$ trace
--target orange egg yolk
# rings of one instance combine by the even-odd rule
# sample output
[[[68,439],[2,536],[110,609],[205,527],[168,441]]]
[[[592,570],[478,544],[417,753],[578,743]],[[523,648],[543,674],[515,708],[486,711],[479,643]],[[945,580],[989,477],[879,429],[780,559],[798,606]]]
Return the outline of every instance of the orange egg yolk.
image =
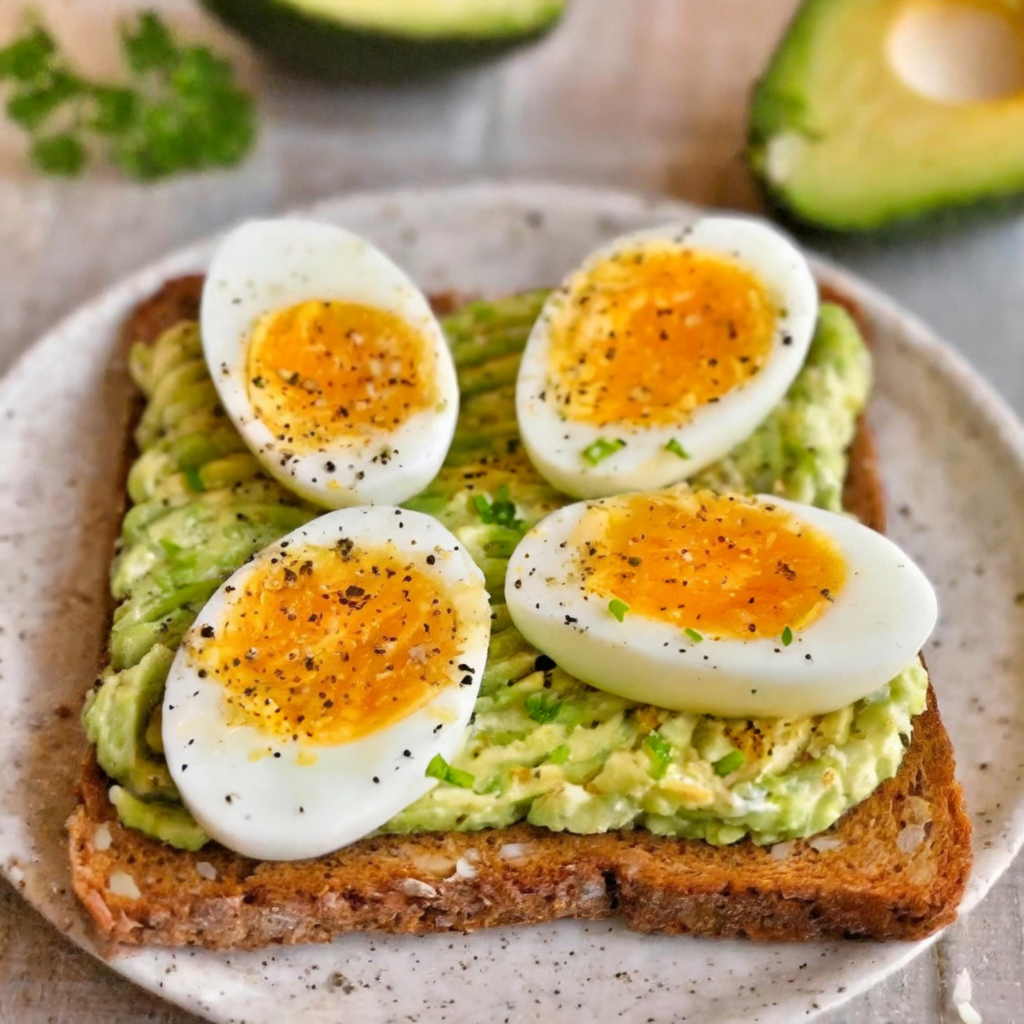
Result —
[[[548,397],[569,420],[601,427],[618,423],[657,426],[686,422],[695,409],[717,401],[761,372],[770,354],[776,326],[776,310],[765,286],[749,269],[729,259],[668,245],[655,248],[648,244],[642,249],[626,250],[575,276],[549,327]]]
[[[265,315],[255,326],[248,349],[248,395],[257,418],[270,429],[277,441],[297,451],[320,452],[329,441],[368,441],[375,435],[400,427],[414,414],[437,405],[436,358],[432,345],[411,325],[389,312],[356,303],[310,301]]]
[[[386,727],[421,708],[448,685],[457,685],[458,623],[455,609],[436,578],[389,544],[366,549],[343,539],[336,548],[282,548],[258,565],[242,587],[231,593],[220,622],[194,633],[189,644],[202,672],[219,680],[231,724],[254,726],[270,738],[326,745],[350,742]]]
[[[781,638],[787,627],[795,634],[822,616],[842,589],[847,577],[846,562],[834,539],[781,508],[739,497],[700,492],[632,496],[589,509],[576,529],[573,542],[587,592],[604,600],[619,599],[629,607],[628,617],[636,615],[695,631],[702,638],[734,639]]]

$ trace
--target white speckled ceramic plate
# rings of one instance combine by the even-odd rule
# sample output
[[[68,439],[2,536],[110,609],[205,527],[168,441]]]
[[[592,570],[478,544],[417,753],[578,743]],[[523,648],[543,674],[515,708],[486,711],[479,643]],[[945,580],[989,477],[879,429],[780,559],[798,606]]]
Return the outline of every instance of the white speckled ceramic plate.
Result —
[[[63,830],[83,740],[75,713],[96,666],[105,623],[103,591],[116,515],[117,465],[130,389],[114,349],[118,324],[130,307],[170,276],[202,267],[210,248],[203,245],[146,270],[70,317],[22,359],[0,389],[0,866],[31,903],[75,941],[95,953],[93,934],[69,890]],[[238,954],[150,951],[119,956],[111,965],[133,981],[215,1022],[324,1024],[350,1018],[368,1024],[399,1020],[549,1021],[555,1019],[791,1023],[838,1004],[911,959],[923,945],[846,943],[792,946],[637,936],[619,923],[566,923],[462,936],[399,937],[352,935],[328,946]],[[1024,432],[992,390],[922,326],[870,289],[832,267],[817,265],[821,278],[859,301],[876,333],[878,384],[873,409],[892,506],[892,534],[926,567],[940,592],[943,618],[927,653],[975,823],[975,869],[964,906],[969,912],[1009,863],[1024,838],[1024,587]],[[322,204],[314,214],[367,235],[407,268],[423,287],[494,295],[554,282],[588,250],[615,233],[694,215],[692,208],[612,193],[534,186],[485,186],[441,191],[354,196]]]

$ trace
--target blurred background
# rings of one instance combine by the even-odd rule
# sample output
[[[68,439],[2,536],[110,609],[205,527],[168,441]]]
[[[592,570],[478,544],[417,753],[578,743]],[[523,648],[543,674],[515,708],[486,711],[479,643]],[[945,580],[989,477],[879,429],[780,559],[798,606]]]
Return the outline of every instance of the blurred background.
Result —
[[[341,192],[501,179],[547,181],[666,194],[693,202],[749,210],[763,210],[760,192],[744,160],[752,86],[764,72],[799,0],[570,0],[559,22],[539,26],[531,43],[457,74],[429,76],[401,84],[315,81],[272,63],[196,0],[0,0],[0,47],[24,31],[26,11],[36,11],[81,74],[116,80],[122,74],[117,25],[144,10],[156,10],[178,38],[207,45],[229,61],[241,86],[253,95],[259,132],[252,149],[237,165],[138,183],[102,160],[72,179],[44,175],[32,161],[25,127],[0,117],[0,374],[38,336],[82,302],[153,259],[251,215],[285,211]],[[1022,414],[1024,405],[1024,218],[1019,205],[1003,204],[895,229],[881,236],[798,229],[805,243],[862,274],[923,318],[964,353]],[[1019,864],[977,911],[900,976],[836,1016],[835,1021],[921,1021],[921,1006],[940,1006],[944,980],[966,962],[975,971],[976,1005],[991,1007],[991,1022],[1024,1021],[1019,965],[1024,874]],[[61,940],[0,881],[0,1019],[34,1023],[48,1018],[47,992],[64,985],[60,1006],[81,1005],[80,1021],[183,1021],[188,1019],[110,975]],[[1024,48],[1020,50],[1017,116],[1003,122],[994,145],[1024,166]],[[991,0],[1008,12],[1011,57],[1024,17],[1018,0]],[[210,0],[236,20],[246,21],[246,0]],[[978,57],[979,36],[959,35],[962,53]],[[403,4],[410,0],[361,0],[351,6]],[[953,127],[934,159],[956,143]],[[827,63],[851,57],[842,51],[818,57]],[[988,951],[999,947],[1005,955],[989,961]],[[970,159],[991,160],[982,148]]]

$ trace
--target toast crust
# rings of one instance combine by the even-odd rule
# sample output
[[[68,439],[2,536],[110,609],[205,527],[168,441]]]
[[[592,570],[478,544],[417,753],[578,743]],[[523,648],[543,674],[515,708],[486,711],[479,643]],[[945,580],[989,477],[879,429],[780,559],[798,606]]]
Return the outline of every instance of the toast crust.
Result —
[[[566,917],[593,919],[620,915],[633,930],[705,936],[737,936],[774,941],[851,937],[912,940],[924,937],[953,921],[971,868],[971,828],[954,771],[952,748],[930,687],[927,710],[915,720],[912,742],[897,774],[820,836],[763,849],[748,841],[717,848],[700,841],[658,837],[641,830],[575,836],[525,824],[479,832],[370,837],[325,857],[299,862],[256,862],[212,843],[197,854],[176,850],[119,825],[92,748],[86,754],[78,787],[79,805],[67,823],[73,886],[101,934],[113,944],[241,949],[328,941],[344,931],[441,932],[535,923]],[[885,529],[884,497],[872,435],[862,420],[852,445],[844,497],[848,508],[874,529]],[[124,326],[125,340],[151,341],[180,319],[197,317],[201,277],[174,280],[136,309]],[[111,892],[109,879],[120,871],[140,890],[138,898]]]

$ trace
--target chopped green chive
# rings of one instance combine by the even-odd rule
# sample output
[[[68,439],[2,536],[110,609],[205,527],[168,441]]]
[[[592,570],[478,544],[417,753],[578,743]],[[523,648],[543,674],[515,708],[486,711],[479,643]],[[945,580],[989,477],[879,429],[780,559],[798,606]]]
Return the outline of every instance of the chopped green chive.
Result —
[[[594,467],[625,446],[625,442],[619,439],[613,440],[599,439],[583,450],[582,454],[584,459]]]
[[[703,636],[695,630],[691,628],[686,628],[684,631],[685,635],[694,643],[699,643],[703,641]]]
[[[496,746],[506,746],[525,738],[527,734],[527,730],[507,730],[505,731],[495,732],[489,733],[489,740]]]
[[[784,646],[789,646],[793,640],[793,634],[790,627],[786,625],[781,635],[781,641]]]
[[[539,692],[528,697],[525,703],[526,710],[530,718],[538,723],[545,724],[551,722],[557,717],[562,705],[561,700],[548,692]]]
[[[476,494],[473,499],[473,505],[482,522],[488,525],[495,525],[513,530],[520,534],[524,534],[528,528],[526,522],[516,516],[517,509],[515,503],[510,499],[508,486],[503,484],[498,488],[493,503],[483,494]]]
[[[611,600],[608,606],[609,611],[620,623],[623,622],[626,614],[629,610],[629,606],[624,602],[617,598]]]
[[[472,774],[460,769],[450,766],[439,753],[429,763],[425,772],[425,776],[435,778],[441,781],[446,782],[461,788],[472,788],[475,780]]]
[[[716,774],[721,777],[728,775],[738,770],[745,764],[746,758],[742,751],[738,750],[733,750],[722,758],[714,763],[713,767]]]
[[[645,737],[644,744],[647,753],[651,760],[650,775],[657,780],[664,777],[668,769],[671,759],[672,748],[670,743],[656,731],[652,731]]]
[[[446,780],[451,784],[461,788],[470,789],[473,787],[475,779],[471,773],[449,766],[447,773]]]
[[[550,763],[558,765],[562,764],[569,759],[570,749],[567,744],[561,744],[552,751],[548,759]]]
[[[677,440],[674,438],[668,441],[664,447],[668,451],[683,459],[689,459],[690,455]]]
[[[499,525],[525,532],[525,522],[516,517],[516,505],[510,498],[508,485],[501,485],[498,490],[492,508],[495,523]]]
[[[205,491],[205,487],[202,480],[199,469],[194,467],[191,467],[184,470],[184,476],[190,490],[197,493],[201,493]]]

